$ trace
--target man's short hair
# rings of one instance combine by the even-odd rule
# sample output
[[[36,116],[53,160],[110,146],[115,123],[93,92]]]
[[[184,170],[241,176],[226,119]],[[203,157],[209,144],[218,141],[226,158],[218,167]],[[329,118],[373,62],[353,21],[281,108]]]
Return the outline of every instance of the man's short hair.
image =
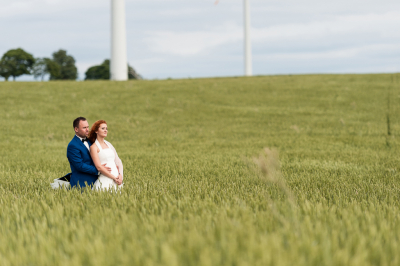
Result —
[[[87,121],[87,119],[83,117],[80,117],[76,118],[73,122],[73,127],[75,128],[79,128],[79,125],[80,121]]]

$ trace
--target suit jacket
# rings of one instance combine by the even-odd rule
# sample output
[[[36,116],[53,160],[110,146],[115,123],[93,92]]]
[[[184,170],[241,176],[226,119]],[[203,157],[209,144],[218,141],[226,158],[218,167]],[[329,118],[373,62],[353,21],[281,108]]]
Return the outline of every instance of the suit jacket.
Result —
[[[92,186],[94,182],[98,179],[98,171],[95,166],[90,155],[90,152],[80,139],[75,135],[68,145],[67,150],[67,157],[70,164],[71,170],[71,174],[70,183],[71,187],[79,186],[80,187],[86,187],[85,181],[88,185]],[[88,141],[89,147],[92,145],[90,141]]]

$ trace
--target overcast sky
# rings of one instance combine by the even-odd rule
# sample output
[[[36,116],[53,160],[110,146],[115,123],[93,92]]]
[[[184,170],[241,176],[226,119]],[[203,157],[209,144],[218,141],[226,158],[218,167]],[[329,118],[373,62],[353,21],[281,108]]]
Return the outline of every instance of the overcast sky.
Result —
[[[400,0],[338,0],[334,1],[316,0],[250,0],[251,7],[253,62],[253,71],[255,75],[312,73],[357,73],[400,72]],[[126,0],[128,52],[128,61],[138,72],[148,79],[227,76],[243,75],[243,0],[220,0],[216,6],[214,0]],[[9,49],[20,47],[37,57],[50,57],[53,52],[59,49],[64,49],[75,58],[79,73],[79,78],[83,79],[88,67],[97,64],[110,57],[110,0],[0,0],[0,56]],[[24,76],[18,80],[33,79]]]

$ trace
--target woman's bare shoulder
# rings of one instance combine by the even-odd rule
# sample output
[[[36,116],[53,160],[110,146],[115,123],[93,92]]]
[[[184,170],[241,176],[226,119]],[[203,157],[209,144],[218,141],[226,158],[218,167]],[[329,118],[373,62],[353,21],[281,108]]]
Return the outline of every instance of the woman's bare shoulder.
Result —
[[[96,144],[92,144],[90,147],[90,151],[95,151],[99,152],[99,149]]]

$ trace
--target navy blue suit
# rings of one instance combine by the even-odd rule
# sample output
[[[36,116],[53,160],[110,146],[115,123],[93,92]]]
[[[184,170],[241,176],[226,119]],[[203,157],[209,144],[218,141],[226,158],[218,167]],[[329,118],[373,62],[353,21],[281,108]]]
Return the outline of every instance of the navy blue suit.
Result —
[[[70,164],[72,175],[71,173],[70,183],[71,187],[79,186],[84,187],[86,186],[85,181],[88,185],[92,186],[94,182],[98,179],[98,171],[95,166],[90,155],[90,152],[80,139],[75,135],[68,145],[67,152],[67,157]],[[91,146],[91,142],[88,140],[89,147]]]

